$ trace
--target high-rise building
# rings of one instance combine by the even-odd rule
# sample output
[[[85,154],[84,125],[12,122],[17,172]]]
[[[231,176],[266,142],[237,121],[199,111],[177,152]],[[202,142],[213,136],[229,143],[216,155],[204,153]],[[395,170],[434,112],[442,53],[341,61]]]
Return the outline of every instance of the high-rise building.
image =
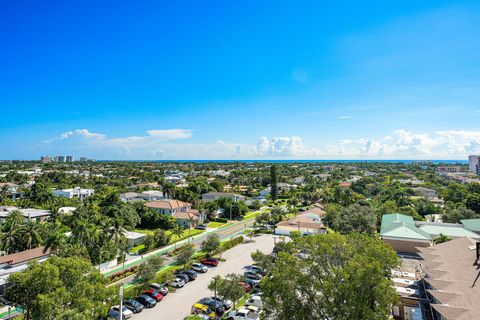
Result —
[[[67,155],[66,158],[66,162],[74,162],[74,157],[70,155]]]
[[[80,162],[87,162],[87,158],[85,157],[80,157]]]
[[[66,161],[66,160],[65,156],[58,156],[58,161],[56,162],[63,163]]]
[[[42,156],[41,158],[41,162],[44,163],[50,163],[52,159],[48,156]]]
[[[469,161],[469,170],[475,174],[480,174],[479,169],[479,165],[480,155],[471,155],[468,157]]]

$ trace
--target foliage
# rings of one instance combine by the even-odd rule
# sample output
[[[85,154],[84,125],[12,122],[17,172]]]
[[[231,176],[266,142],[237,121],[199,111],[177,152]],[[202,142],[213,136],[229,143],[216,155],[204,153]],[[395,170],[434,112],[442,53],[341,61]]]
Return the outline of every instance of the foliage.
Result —
[[[217,295],[229,300],[233,301],[235,309],[235,304],[244,294],[243,288],[238,284],[245,279],[240,275],[236,274],[229,274],[225,276],[227,277],[222,278],[218,276],[212,279],[208,287],[212,291],[216,291]]]
[[[327,216],[324,221],[328,222],[328,226],[341,233],[361,232],[372,233],[376,231],[376,223],[377,219],[374,211],[371,207],[354,204],[347,207],[340,208],[336,207],[329,207],[330,211],[327,211]]]
[[[201,246],[201,250],[207,253],[208,257],[216,253],[220,248],[220,239],[218,235],[214,233],[212,233],[202,242]]]
[[[139,266],[138,271],[135,278],[138,282],[143,283],[147,283],[155,279],[156,274],[163,265],[164,262],[161,256],[155,256],[148,259]]]
[[[448,223],[460,223],[460,220],[465,219],[475,219],[480,218],[480,214],[476,214],[473,210],[465,208],[466,207],[459,207],[457,208],[450,208],[446,210],[445,211],[442,216],[442,221]]]
[[[179,264],[184,266],[189,263],[193,256],[195,252],[195,246],[192,244],[188,244],[184,246],[183,246],[179,252],[176,258],[176,262]]]
[[[330,234],[311,236],[299,238],[289,243],[284,244],[284,251],[279,252],[271,272],[271,278],[266,278],[262,285],[264,292],[263,299],[267,313],[276,319],[333,319],[388,319],[392,302],[396,299],[396,294],[391,285],[390,275],[391,269],[399,264],[399,260],[394,251],[377,238],[363,234],[352,234],[345,236],[335,233]]]
[[[43,319],[47,320],[66,319],[91,319],[104,316],[108,308],[107,300],[113,296],[113,289],[105,286],[109,283],[105,277],[86,260],[74,257],[68,258],[52,257],[42,264],[36,262],[30,263],[25,271],[12,274],[9,278],[10,285],[7,291],[7,298],[23,306],[26,310],[26,319]]]
[[[277,200],[278,196],[278,184],[277,167],[276,165],[272,165],[270,169],[270,174],[271,184],[270,182],[271,188],[271,193],[270,191],[271,198],[273,201]]]

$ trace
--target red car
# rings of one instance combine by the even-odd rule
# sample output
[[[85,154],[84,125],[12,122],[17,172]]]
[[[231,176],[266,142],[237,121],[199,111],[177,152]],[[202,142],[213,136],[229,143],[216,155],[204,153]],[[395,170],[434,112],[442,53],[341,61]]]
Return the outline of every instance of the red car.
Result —
[[[219,262],[220,261],[216,258],[205,258],[200,261],[200,262],[205,265],[216,266],[214,267],[218,266]]]
[[[163,295],[157,291],[152,289],[151,289],[143,292],[142,294],[150,297],[157,301],[157,302],[162,300],[163,299]]]
[[[251,285],[250,285],[247,283],[243,282],[239,282],[239,284],[243,289],[246,293],[247,292],[251,290]]]

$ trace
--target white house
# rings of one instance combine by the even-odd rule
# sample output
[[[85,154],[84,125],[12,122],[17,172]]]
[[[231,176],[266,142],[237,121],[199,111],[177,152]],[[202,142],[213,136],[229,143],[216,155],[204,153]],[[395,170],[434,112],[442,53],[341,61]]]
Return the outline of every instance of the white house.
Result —
[[[69,189],[53,190],[53,194],[57,196],[68,198],[78,198],[81,200],[83,200],[90,196],[94,196],[94,189],[85,189],[78,187],[77,187]]]
[[[245,197],[239,194],[220,192],[207,192],[209,193],[202,194],[202,201],[205,202],[214,201],[222,198],[226,198],[230,199],[234,201],[240,201],[245,199]]]

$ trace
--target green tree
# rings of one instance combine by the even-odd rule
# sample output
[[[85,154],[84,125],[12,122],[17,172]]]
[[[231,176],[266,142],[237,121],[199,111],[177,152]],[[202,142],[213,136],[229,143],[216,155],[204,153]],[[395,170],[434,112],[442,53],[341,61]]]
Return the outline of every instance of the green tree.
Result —
[[[272,165],[270,169],[271,193],[270,192],[271,198],[274,202],[275,201],[278,199],[278,184],[277,167],[276,165]]]
[[[443,234],[440,234],[438,238],[434,239],[434,243],[437,244],[443,243],[451,240],[452,239],[447,236]]]
[[[86,260],[75,257],[68,258],[50,257],[47,261],[41,264],[36,262],[30,263],[25,271],[12,274],[9,278],[10,285],[6,293],[8,298],[26,309],[25,319],[65,320],[70,319],[92,319],[106,315],[108,306],[107,301],[113,294],[113,288],[107,288],[108,280]]]
[[[138,272],[136,275],[135,279],[141,283],[145,284],[155,279],[156,274],[163,265],[164,261],[163,260],[160,256],[155,256],[150,258],[144,262],[139,266]]]
[[[391,306],[397,296],[389,278],[392,268],[398,266],[399,260],[395,252],[378,238],[364,234],[352,234],[344,236],[337,233],[302,237],[285,244],[284,251],[279,252],[271,272],[271,277],[266,277],[262,285],[264,292],[263,299],[266,313],[278,320],[315,319],[388,319],[391,310]]]
[[[360,232],[372,233],[376,231],[376,224],[377,218],[375,212],[372,208],[368,206],[363,206],[358,204],[354,204],[347,207],[342,208],[333,218],[331,223],[331,227],[336,231],[343,233]]]
[[[193,256],[195,252],[195,246],[192,244],[188,244],[184,246],[183,246],[178,254],[176,258],[176,262],[184,267],[189,263]]]
[[[218,235],[214,233],[212,233],[202,242],[201,246],[201,250],[207,253],[208,257],[216,253],[220,248],[220,240]]]
[[[171,235],[175,237],[177,237],[172,241],[175,241],[175,249],[176,247],[176,243],[180,238],[183,234],[184,230],[183,228],[177,225],[171,230]]]
[[[460,223],[460,220],[467,219],[475,219],[480,218],[480,215],[475,213],[474,211],[461,206],[462,207],[454,208],[449,208],[447,207],[442,215],[442,221],[448,223]]]
[[[234,304],[233,308],[235,309],[236,302],[242,297],[245,293],[239,283],[245,279],[241,275],[230,273],[226,277],[222,278],[219,276],[211,281],[208,288],[213,291],[216,287],[216,291],[218,295],[226,299],[232,300]]]

